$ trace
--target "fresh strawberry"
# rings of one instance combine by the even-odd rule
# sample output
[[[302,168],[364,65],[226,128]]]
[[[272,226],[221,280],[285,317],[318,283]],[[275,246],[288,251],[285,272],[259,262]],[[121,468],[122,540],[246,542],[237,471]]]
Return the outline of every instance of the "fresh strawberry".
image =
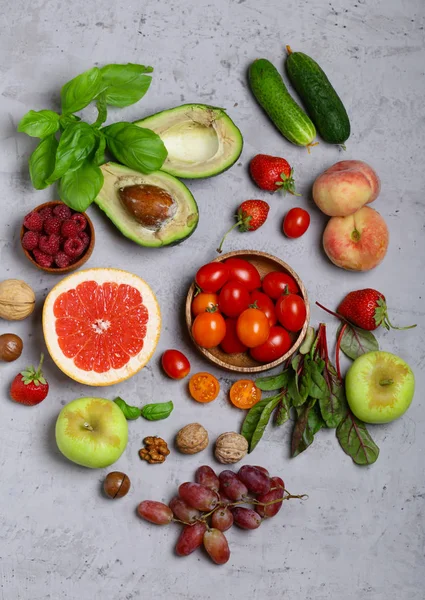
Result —
[[[241,232],[254,231],[263,225],[267,218],[270,207],[267,202],[260,200],[246,200],[239,206],[236,216],[237,221],[225,234],[222,239],[219,247],[217,250],[220,254],[225,239],[230,232],[238,226]]]
[[[39,239],[39,235],[37,232],[31,231],[27,231],[23,236],[22,240],[22,244],[23,248],[30,251],[33,250],[38,247]]]
[[[41,232],[43,225],[43,218],[37,212],[33,211],[26,215],[24,218],[23,224],[26,229],[37,232]]]
[[[337,313],[356,326],[362,329],[370,331],[376,330],[381,325],[387,329],[410,329],[417,325],[402,327],[397,327],[392,324],[389,319],[387,309],[386,300],[383,294],[371,288],[368,288],[351,292],[344,298],[338,307]]]
[[[72,215],[72,212],[70,208],[64,204],[60,204],[56,205],[53,209],[53,214],[63,220],[68,219],[70,219]]]
[[[32,366],[28,367],[14,378],[10,388],[10,395],[13,400],[24,405],[33,406],[43,401],[48,394],[49,386],[42,373],[42,366],[44,355],[42,354],[37,370]]]
[[[293,170],[287,161],[283,158],[262,154],[254,156],[250,163],[250,173],[253,180],[261,189],[274,192],[280,189],[284,193],[288,192],[294,195],[298,195],[295,190],[295,183],[293,177]]]
[[[59,217],[53,216],[49,217],[47,217],[44,221],[43,227],[45,232],[48,234],[54,234],[59,235],[60,233],[62,221]]]

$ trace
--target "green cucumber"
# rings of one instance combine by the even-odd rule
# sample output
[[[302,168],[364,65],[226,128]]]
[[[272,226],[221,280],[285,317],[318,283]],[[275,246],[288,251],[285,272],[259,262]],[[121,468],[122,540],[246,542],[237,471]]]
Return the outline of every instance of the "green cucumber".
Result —
[[[290,95],[283,81],[276,68],[267,59],[258,59],[251,64],[249,70],[249,83],[252,91],[258,102],[281,133],[291,142],[300,146],[310,146],[316,135],[315,126],[308,116]]]
[[[301,52],[292,52],[291,48],[287,46],[288,55],[286,59],[286,68],[289,79],[300,97],[308,113],[314,122],[321,137],[328,143],[343,145],[350,135],[350,122],[345,107],[323,70],[312,58]]]

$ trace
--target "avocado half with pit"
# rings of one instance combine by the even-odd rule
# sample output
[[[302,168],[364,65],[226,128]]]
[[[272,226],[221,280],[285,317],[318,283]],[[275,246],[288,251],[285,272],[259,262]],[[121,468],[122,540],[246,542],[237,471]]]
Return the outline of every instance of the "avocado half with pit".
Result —
[[[104,176],[104,184],[95,202],[121,232],[125,236],[142,246],[157,247],[177,244],[188,238],[196,228],[199,216],[196,201],[187,187],[180,181],[171,175],[161,171],[145,174],[135,171],[117,163],[110,162],[100,166]]]
[[[167,148],[168,154],[161,170],[178,177],[195,179],[209,177],[219,174],[232,166],[240,156],[243,145],[243,139],[241,133],[225,111],[219,108],[201,104],[186,104],[181,106],[160,112],[134,123],[141,127],[151,129],[159,135]]]

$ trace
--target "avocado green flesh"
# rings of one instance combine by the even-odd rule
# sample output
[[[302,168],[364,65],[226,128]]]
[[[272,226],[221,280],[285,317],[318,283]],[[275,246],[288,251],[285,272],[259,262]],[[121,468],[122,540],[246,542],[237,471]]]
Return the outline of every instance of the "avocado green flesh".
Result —
[[[243,138],[238,128],[222,109],[200,104],[187,104],[178,107],[157,113],[145,119],[135,122],[136,125],[153,130],[161,137],[168,151],[168,155],[161,170],[178,177],[187,178],[203,178],[216,175],[231,167],[241,154],[243,143]]]
[[[196,228],[199,216],[196,202],[188,188],[180,181],[174,177],[161,171],[157,171],[148,175],[140,173],[119,164],[110,162],[101,166],[104,177],[104,184],[95,202],[125,236],[140,245],[150,247],[160,247],[178,243],[189,237]],[[121,201],[119,190],[125,187],[140,184],[147,184],[157,186],[166,191],[173,199],[175,206],[171,217],[158,230],[147,228],[137,222]]]

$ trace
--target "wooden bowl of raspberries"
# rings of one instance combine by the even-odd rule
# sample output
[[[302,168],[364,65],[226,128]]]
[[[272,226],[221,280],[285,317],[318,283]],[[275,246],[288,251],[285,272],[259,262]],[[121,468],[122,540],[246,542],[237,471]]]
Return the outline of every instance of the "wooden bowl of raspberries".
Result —
[[[58,274],[68,273],[79,268],[88,260],[92,253],[95,241],[95,234],[93,225],[89,217],[84,213],[74,211],[62,202],[58,201],[51,201],[40,205],[24,217],[20,235],[22,248],[28,260],[38,268],[46,272]]]

